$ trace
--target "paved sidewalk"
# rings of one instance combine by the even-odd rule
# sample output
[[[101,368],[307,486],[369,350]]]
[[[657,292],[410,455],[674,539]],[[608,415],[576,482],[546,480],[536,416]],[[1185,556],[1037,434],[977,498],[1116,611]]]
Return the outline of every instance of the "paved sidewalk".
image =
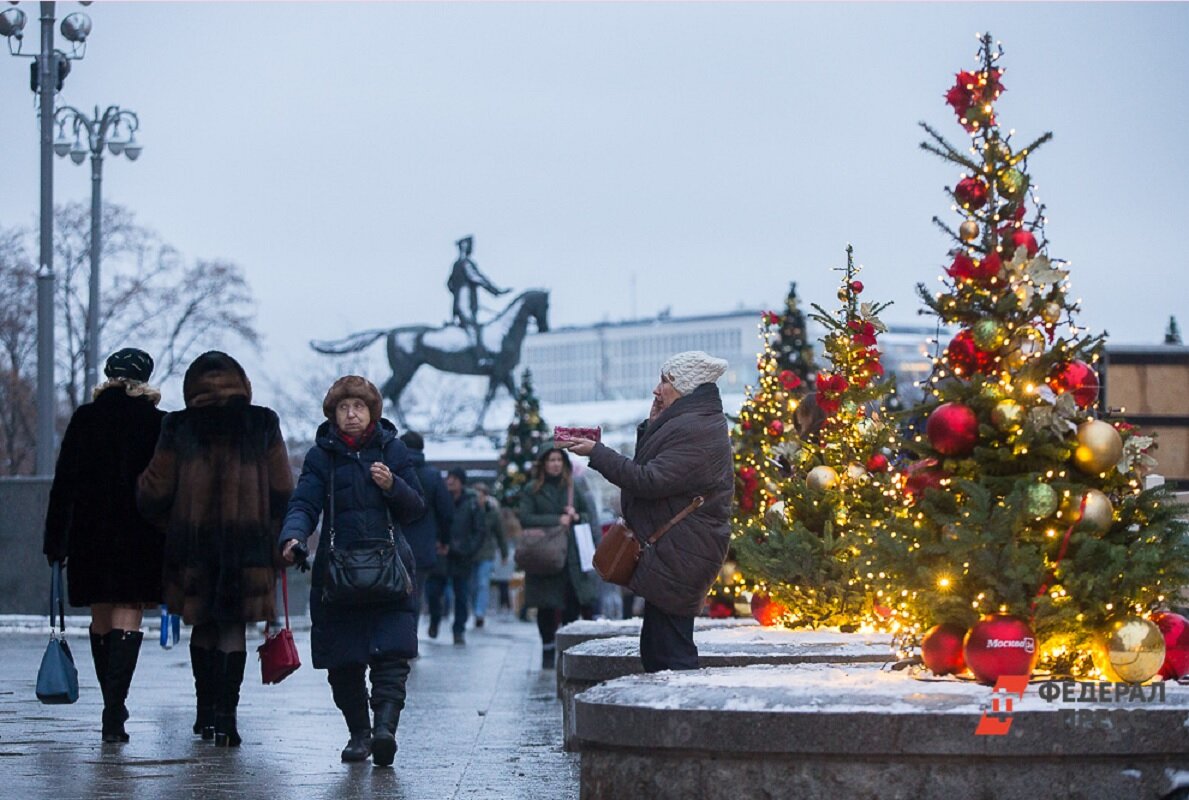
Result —
[[[100,697],[85,636],[68,637],[80,672],[81,700],[68,706],[41,706],[34,696],[35,676],[48,634],[2,633],[0,642],[0,796],[8,798],[121,798],[182,800],[186,798],[388,798],[414,800],[445,798],[524,798],[534,800],[566,800],[578,797],[578,759],[561,751],[561,717],[553,672],[540,672],[540,648],[535,625],[489,619],[486,629],[467,631],[467,647],[454,647],[447,624],[437,640],[428,640],[422,625],[421,658],[415,661],[408,685],[408,702],[398,729],[399,750],[394,770],[342,764],[338,755],[348,736],[342,718],[332,702],[324,671],[310,668],[308,631],[295,631],[304,666],[279,686],[262,686],[254,651],[261,637],[249,630],[250,656],[239,713],[239,727],[245,741],[240,749],[218,749],[192,735],[193,691],[185,629],[179,647],[161,650],[152,631],[147,634],[129,701],[128,745],[104,745],[99,736]]]

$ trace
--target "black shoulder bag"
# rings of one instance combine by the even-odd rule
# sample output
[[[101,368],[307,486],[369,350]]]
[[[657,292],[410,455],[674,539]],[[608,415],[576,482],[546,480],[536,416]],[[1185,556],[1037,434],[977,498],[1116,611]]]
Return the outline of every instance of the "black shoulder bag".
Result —
[[[400,557],[396,546],[393,520],[386,505],[385,509],[388,518],[387,539],[364,539],[358,546],[344,549],[335,548],[335,521],[334,498],[335,456],[332,452],[331,461],[328,511],[329,543],[321,596],[324,603],[337,606],[366,606],[397,603],[408,598],[412,592],[412,580]]]

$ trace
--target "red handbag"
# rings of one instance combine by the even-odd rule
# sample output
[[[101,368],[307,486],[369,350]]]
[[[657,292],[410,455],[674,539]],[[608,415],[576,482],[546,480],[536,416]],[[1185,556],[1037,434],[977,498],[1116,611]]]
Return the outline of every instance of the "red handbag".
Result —
[[[263,684],[278,684],[301,666],[299,655],[291,632],[288,607],[286,570],[281,570],[283,604],[285,613],[285,627],[279,630],[274,635],[269,635],[269,628],[266,624],[264,643],[257,648],[261,665]]]

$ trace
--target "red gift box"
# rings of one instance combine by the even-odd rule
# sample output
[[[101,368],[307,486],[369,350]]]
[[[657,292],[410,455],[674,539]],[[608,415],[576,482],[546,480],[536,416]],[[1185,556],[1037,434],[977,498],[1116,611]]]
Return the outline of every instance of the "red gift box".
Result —
[[[575,427],[555,426],[553,434],[556,445],[563,448],[568,446],[575,439],[588,439],[597,442],[601,441],[601,427]]]

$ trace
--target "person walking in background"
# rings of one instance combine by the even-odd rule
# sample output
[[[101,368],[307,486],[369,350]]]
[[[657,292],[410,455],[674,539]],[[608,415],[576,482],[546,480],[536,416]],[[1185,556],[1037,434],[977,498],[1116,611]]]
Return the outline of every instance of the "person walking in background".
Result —
[[[421,434],[409,430],[399,437],[409,451],[409,459],[418,478],[425,501],[426,512],[417,519],[403,526],[405,537],[413,552],[416,563],[416,580],[418,612],[424,599],[427,580],[439,561],[439,551],[444,553],[448,547],[453,511],[453,499],[446,487],[439,469],[427,464],[424,453],[424,440]]]
[[[481,546],[486,535],[486,525],[484,513],[480,508],[474,493],[466,488],[467,475],[464,469],[455,466],[448,471],[446,485],[453,502],[453,512],[450,536],[444,564],[439,563],[439,570],[428,579],[427,591],[430,619],[428,634],[432,638],[436,638],[442,616],[442,601],[447,581],[451,582],[454,597],[453,634],[455,645],[465,645],[465,627],[468,616],[469,584],[474,558]]]
[[[592,515],[583,492],[574,492],[574,480],[571,462],[563,450],[551,445],[540,453],[534,465],[531,483],[522,494],[518,514],[523,528],[546,528],[566,525],[568,542],[565,568],[555,575],[525,575],[525,606],[537,608],[537,623],[542,643],[542,669],[552,669],[555,665],[555,638],[559,624],[565,624],[580,618],[593,619],[593,603],[597,598],[597,577],[594,572],[584,572],[581,568],[573,526],[579,523],[589,523]]]
[[[490,494],[489,485],[480,482],[473,485],[477,503],[484,516],[485,526],[485,535],[482,543],[474,558],[470,589],[471,606],[475,616],[475,628],[483,628],[490,592],[491,580],[497,549],[501,563],[506,563],[508,559],[508,547],[504,536],[499,504]]]
[[[570,451],[590,458],[589,465],[621,489],[621,505],[627,526],[645,540],[700,495],[706,502],[676,524],[653,545],[644,548],[629,588],[646,600],[639,648],[645,671],[698,668],[698,653],[693,638],[694,617],[699,613],[725,559],[730,539],[730,518],[734,484],[731,443],[716,380],[725,372],[728,363],[698,350],[673,355],[662,367],[649,418],[639,426],[635,454],[630,460],[604,445],[587,439],[572,439]]]
[[[157,408],[161,392],[147,384],[155,364],[147,352],[127,347],[109,356],[103,369],[107,380],[93,389],[93,402],[78,407],[68,424],[60,448],[45,521],[43,551],[51,565],[61,561],[67,568],[70,605],[91,608],[90,647],[103,702],[101,736],[105,743],[129,742],[124,723],[129,715],[125,704],[144,636],[140,630],[144,608],[158,606],[162,593],[163,536],[136,510],[136,479],[154,454],[164,413]]]
[[[141,513],[165,530],[164,598],[171,613],[178,613],[192,629],[190,650],[198,708],[193,732],[222,746],[240,746],[241,740],[237,727],[237,709],[246,660],[246,624],[274,618],[276,572],[281,563],[275,542],[294,483],[277,416],[271,409],[251,404],[251,384],[241,365],[224,352],[210,351],[199,356],[187,369],[183,382],[185,409],[165,416],[157,449],[138,482],[137,498]]]
[[[395,734],[405,701],[410,659],[417,656],[417,598],[414,591],[403,602],[369,606],[327,604],[322,597],[332,536],[335,549],[350,549],[367,540],[386,539],[391,531],[398,553],[411,577],[416,573],[415,557],[403,534],[403,526],[425,515],[426,508],[413,458],[391,422],[381,417],[382,399],[376,387],[363,377],[343,376],[331,386],[322,404],[327,421],[319,425],[289,506],[279,540],[286,563],[296,562],[295,546],[304,545],[322,516],[324,533],[320,538],[311,580],[311,648],[314,668],[327,669],[334,702],[344,716],[350,737],[340,756],[343,762],[359,762],[371,757],[375,766],[391,766],[397,749]],[[371,687],[370,699],[364,677],[370,667]],[[375,721],[369,719],[369,698]],[[333,503],[325,506],[333,492]]]

